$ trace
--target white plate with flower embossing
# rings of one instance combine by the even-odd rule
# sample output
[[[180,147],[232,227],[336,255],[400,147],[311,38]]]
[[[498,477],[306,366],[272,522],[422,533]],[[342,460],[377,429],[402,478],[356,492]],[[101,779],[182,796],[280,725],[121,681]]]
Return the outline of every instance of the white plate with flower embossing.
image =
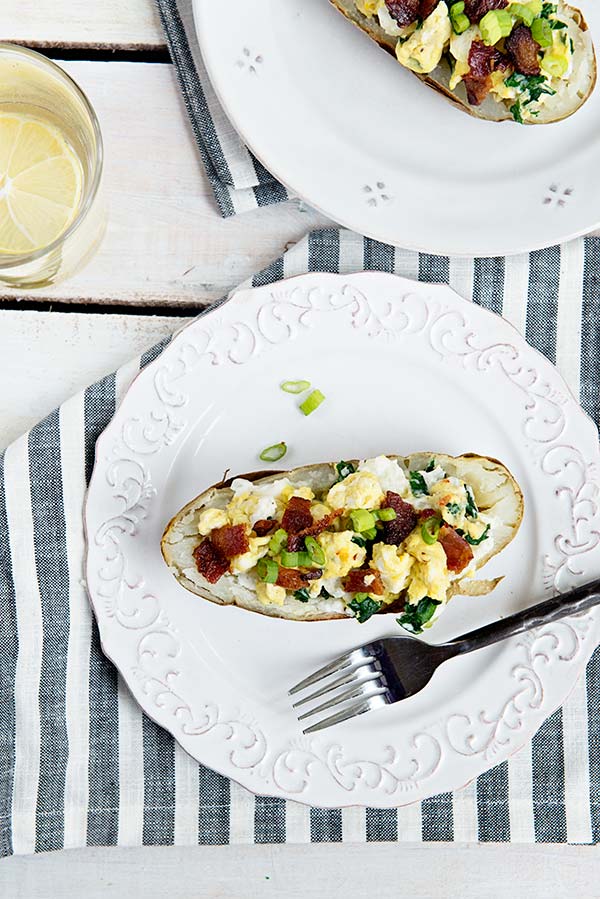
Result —
[[[600,613],[594,611],[448,662],[423,692],[410,699],[304,738],[286,693],[290,685],[349,648],[398,630],[394,615],[376,616],[362,626],[355,621],[290,622],[208,602],[181,588],[163,562],[159,544],[166,523],[186,502],[222,477],[225,468],[237,474],[265,466],[256,458],[263,446],[287,440],[286,468],[317,461],[418,451],[475,452],[499,458],[513,471],[525,494],[525,516],[517,539],[485,568],[485,574],[506,576],[488,598],[456,597],[425,639],[439,642],[539,601],[548,593],[600,575],[600,537],[596,524],[599,451],[596,427],[582,411],[555,369],[503,320],[461,299],[446,286],[419,284],[387,274],[364,273],[347,276],[312,274],[236,294],[225,304],[192,323],[137,377],[98,444],[86,510],[88,587],[106,654],[115,662],[144,711],[169,731],[194,758],[258,793],[290,798],[320,806],[398,806],[458,787],[515,752],[566,697],[600,639]],[[297,400],[279,389],[281,380],[307,378],[327,396],[324,404],[307,419],[298,411]]]
[[[592,229],[600,223],[600,88],[572,118],[550,125],[527,127],[511,122],[489,123],[468,116],[421,82],[340,15],[327,0],[229,0],[226,11],[211,0],[194,0],[196,26],[203,57],[218,97],[239,134],[265,166],[291,190],[341,224],[384,242],[432,253],[477,256],[512,254],[556,244]],[[600,5],[594,0],[579,0],[578,5],[585,14],[600,58]]]

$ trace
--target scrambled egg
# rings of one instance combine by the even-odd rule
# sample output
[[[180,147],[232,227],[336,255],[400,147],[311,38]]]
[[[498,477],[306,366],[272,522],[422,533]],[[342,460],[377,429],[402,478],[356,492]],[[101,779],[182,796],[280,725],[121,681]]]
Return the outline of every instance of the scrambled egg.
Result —
[[[354,535],[352,531],[346,531],[338,533],[333,533],[325,531],[316,538],[326,554],[326,561],[323,571],[323,578],[336,577],[342,577],[348,574],[350,570],[361,566],[366,558],[366,549],[354,543],[352,539]]]
[[[356,0],[356,4],[359,11],[364,15],[370,18],[377,13],[380,6],[385,0]]]
[[[506,73],[499,71],[491,73],[492,87],[490,92],[501,99],[512,99],[516,98],[517,92],[515,88],[507,86],[505,83]]]
[[[229,524],[229,516],[225,510],[208,508],[200,514],[198,521],[198,530],[200,535],[207,536],[213,530]]]
[[[443,519],[449,524],[455,527],[463,527],[465,522],[466,496],[464,485],[460,480],[454,477],[448,477],[439,481],[430,488],[430,495],[439,509]]]
[[[408,553],[402,552],[395,546],[386,545],[382,543],[376,543],[373,548],[373,554],[370,566],[380,573],[381,579],[387,592],[397,594],[406,588],[409,577],[414,560]]]
[[[274,517],[279,509],[283,508],[290,496],[296,494],[301,495],[301,491],[309,488],[296,488],[290,483],[289,479],[284,477],[272,483],[263,485],[256,485],[244,479],[235,479],[231,486],[234,496],[227,506],[227,510],[231,524],[243,524],[251,527],[257,520],[266,519]],[[311,499],[313,494],[309,490]]]
[[[449,48],[451,55],[455,61],[453,71],[449,83],[449,87],[452,91],[460,82],[464,75],[468,74],[470,70],[468,59],[470,48],[474,40],[481,40],[481,34],[478,25],[473,25],[461,34],[457,34],[452,31]]]
[[[440,62],[445,47],[450,39],[453,30],[449,18],[448,6],[442,0],[434,10],[424,21],[421,28],[419,28],[405,41],[398,41],[396,48],[396,55],[399,62],[414,72],[421,74],[431,73]]]
[[[327,504],[323,503],[316,502],[311,505],[311,513],[315,522],[318,522],[324,518],[332,512],[330,508]]]
[[[231,564],[231,572],[234,574],[246,572],[255,566],[259,560],[267,554],[270,540],[269,536],[263,537],[249,537],[249,548],[247,552],[233,557]]]
[[[295,487],[291,484],[289,487],[285,487],[281,492],[279,498],[281,502],[285,505],[288,503],[292,496],[294,496],[310,500],[314,499],[314,492],[307,486],[301,486]]]
[[[402,496],[409,493],[409,483],[405,473],[397,462],[384,456],[380,456],[375,458],[361,462],[358,467],[358,472],[368,472],[374,475],[377,479],[383,492],[391,491]]]
[[[370,509],[379,507],[384,497],[384,493],[377,478],[369,472],[359,471],[350,475],[342,481],[332,486],[327,496],[327,502],[332,508],[337,509],[341,508],[347,511],[355,509]]]
[[[447,568],[445,551],[440,543],[429,545],[423,541],[419,531],[415,531],[406,540],[405,549],[416,560],[411,570],[411,579],[408,589],[408,602],[415,603],[426,596],[441,602],[446,602],[448,589],[450,585],[450,574]]]
[[[258,599],[265,604],[273,604],[283,606],[286,598],[286,590],[282,587],[272,584],[265,583],[258,581],[256,585],[256,591]]]

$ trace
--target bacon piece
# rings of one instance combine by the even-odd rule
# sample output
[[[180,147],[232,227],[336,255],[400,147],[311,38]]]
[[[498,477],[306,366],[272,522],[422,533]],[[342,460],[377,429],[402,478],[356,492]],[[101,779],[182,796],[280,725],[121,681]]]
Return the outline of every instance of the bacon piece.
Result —
[[[512,32],[505,42],[505,48],[507,53],[517,72],[526,75],[540,75],[540,63],[539,54],[541,49],[539,44],[533,39],[531,31],[527,26],[521,24],[514,28]]]
[[[472,44],[469,52],[468,61],[471,70],[463,79],[465,84],[468,100],[471,105],[480,105],[488,94],[492,86],[491,74],[494,70],[507,68],[509,63],[505,56],[493,47],[485,45],[482,41],[476,40]]]
[[[278,577],[276,582],[277,586],[283,587],[287,590],[294,591],[304,588],[313,580],[319,579],[322,575],[322,569],[297,569],[279,568]]]
[[[418,516],[419,522],[423,522],[429,518],[437,516],[439,514],[436,510],[432,509],[425,509],[418,512]]]
[[[357,569],[351,570],[347,576],[343,579],[342,583],[345,591],[352,593],[368,593],[378,595],[384,594],[384,587],[379,573],[369,568],[365,569]]]
[[[244,525],[226,525],[216,529],[211,532],[210,539],[218,554],[226,559],[230,559],[237,555],[247,552],[249,548],[249,541],[245,531]]]
[[[413,506],[407,503],[397,494],[388,490],[382,504],[382,508],[392,508],[396,513],[396,519],[383,522],[384,543],[397,546],[401,544],[416,526],[418,521],[417,514]]]
[[[440,0],[386,0],[386,5],[391,16],[399,26],[404,27],[410,25],[418,19],[424,20],[430,15],[437,6]]]
[[[338,509],[322,518],[317,522],[295,535],[289,535],[287,543],[287,548],[289,552],[301,551],[304,547],[304,541],[307,536],[316,536],[324,531],[338,518],[343,514],[343,509]]]
[[[508,4],[508,0],[465,0],[465,8],[464,12],[472,23],[478,23],[488,11],[502,9],[506,8]]]
[[[253,526],[254,531],[258,537],[263,537],[270,533],[278,524],[277,520],[266,519],[262,519],[255,522]]]
[[[209,583],[214,584],[229,570],[229,562],[217,550],[212,543],[210,539],[205,539],[194,551],[193,555],[198,571]]]
[[[289,501],[284,513],[281,524],[282,528],[289,534],[297,534],[313,525],[313,517],[310,508],[310,500],[295,496],[293,496]]]
[[[466,540],[455,531],[451,526],[444,524],[440,529],[438,539],[442,546],[446,555],[448,570],[454,572],[461,572],[473,560],[473,552],[471,547]]]
[[[426,19],[434,10],[437,6],[440,0],[421,0],[419,7],[419,18],[422,20]]]
[[[419,15],[420,0],[386,0],[386,6],[391,16],[399,26],[404,27],[409,25],[416,21]]]

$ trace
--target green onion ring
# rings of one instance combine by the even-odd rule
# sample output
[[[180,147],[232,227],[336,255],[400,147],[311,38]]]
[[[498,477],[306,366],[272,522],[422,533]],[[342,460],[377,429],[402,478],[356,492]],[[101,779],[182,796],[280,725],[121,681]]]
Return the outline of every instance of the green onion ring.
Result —
[[[269,462],[274,462],[278,461],[286,455],[287,451],[287,443],[283,442],[267,447],[260,453],[259,457],[262,461]]]

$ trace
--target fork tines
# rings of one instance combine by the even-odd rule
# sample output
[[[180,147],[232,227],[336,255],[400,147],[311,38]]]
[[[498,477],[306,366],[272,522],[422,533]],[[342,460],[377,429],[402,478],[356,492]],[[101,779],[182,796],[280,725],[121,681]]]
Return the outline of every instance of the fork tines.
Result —
[[[333,693],[328,699],[302,712],[298,717],[299,721],[333,708],[340,707],[335,713],[309,726],[302,731],[306,734],[317,731],[381,706],[387,704],[387,690],[381,670],[376,664],[375,656],[369,653],[366,648],[359,648],[344,655],[320,669],[290,689],[288,694],[293,696],[318,683],[318,688],[294,702],[293,707],[297,709],[323,696]]]

